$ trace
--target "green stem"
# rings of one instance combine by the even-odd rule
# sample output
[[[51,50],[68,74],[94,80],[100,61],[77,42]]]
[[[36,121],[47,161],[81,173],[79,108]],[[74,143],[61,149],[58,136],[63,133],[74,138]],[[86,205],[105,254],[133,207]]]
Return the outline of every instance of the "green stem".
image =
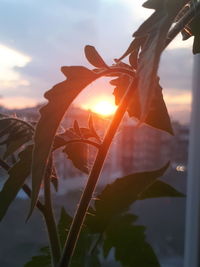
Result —
[[[44,216],[47,228],[49,240],[51,251],[52,262],[52,266],[56,267],[60,259],[61,253],[61,249],[60,242],[57,230],[57,228],[54,216],[52,204],[51,195],[50,183],[50,179],[52,172],[52,157],[49,162],[48,166],[44,180],[44,198],[45,202],[44,207]]]
[[[100,147],[94,164],[92,169],[86,186],[80,201],[80,204],[74,217],[68,236],[64,249],[62,257],[60,262],[59,267],[65,267],[69,266],[71,258],[73,254],[76,244],[81,228],[83,222],[94,190],[103,166],[109,148],[113,138],[124,115],[126,111],[129,102],[134,92],[134,86],[136,82],[132,81],[115,114],[108,130]]]
[[[58,267],[68,267],[70,263],[81,229],[91,198],[100,174],[107,154],[111,143],[113,138],[124,115],[127,109],[129,102],[132,98],[134,92],[135,82],[134,79],[130,85],[125,94],[116,112],[109,128],[101,145],[91,172],[86,186],[82,196],[71,226],[66,243],[64,247],[63,254],[60,262]],[[197,8],[199,11],[199,2],[194,8],[190,8],[192,9],[184,16],[184,20],[179,23],[175,28],[170,31],[168,36],[170,37],[166,42],[165,49],[173,39],[184,27],[187,24],[191,21],[191,12],[193,16],[198,13]]]

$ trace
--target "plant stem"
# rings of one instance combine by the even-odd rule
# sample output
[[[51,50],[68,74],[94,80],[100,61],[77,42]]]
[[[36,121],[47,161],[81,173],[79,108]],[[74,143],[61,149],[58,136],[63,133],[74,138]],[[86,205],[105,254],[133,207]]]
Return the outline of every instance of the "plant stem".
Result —
[[[57,228],[54,216],[52,204],[51,195],[50,183],[50,179],[52,172],[52,158],[50,158],[46,173],[44,180],[44,198],[45,202],[44,207],[44,216],[47,228],[49,240],[51,251],[52,262],[52,266],[56,267],[60,259],[61,253],[61,249],[60,242],[57,230]]]
[[[171,41],[180,33],[182,29],[196,17],[200,15],[200,2],[196,3],[193,3],[192,5],[186,14],[177,22],[173,28],[169,31],[165,47],[168,46]]]
[[[94,164],[92,169],[86,186],[82,196],[71,226],[66,243],[64,247],[63,254],[60,262],[58,267],[68,267],[70,263],[81,229],[91,198],[100,174],[107,154],[111,143],[113,138],[124,115],[127,109],[129,102],[132,98],[134,91],[135,84],[135,80],[133,79],[130,85],[121,101],[119,106],[115,114],[108,130],[100,147]],[[169,32],[165,47],[164,46],[164,50],[174,38],[194,17],[194,15],[199,14],[200,3],[198,3],[187,12],[184,16],[183,20],[181,19],[173,29]]]
[[[62,257],[60,262],[59,267],[65,267],[69,266],[71,258],[72,257],[81,228],[83,222],[94,190],[99,176],[101,172],[107,153],[113,138],[124,115],[126,111],[128,103],[132,97],[134,90],[135,81],[133,80],[128,88],[126,93],[123,98],[120,105],[115,113],[115,114],[108,130],[100,147],[94,164],[92,169],[86,186],[80,201],[80,204],[74,217],[68,236],[64,249]]]

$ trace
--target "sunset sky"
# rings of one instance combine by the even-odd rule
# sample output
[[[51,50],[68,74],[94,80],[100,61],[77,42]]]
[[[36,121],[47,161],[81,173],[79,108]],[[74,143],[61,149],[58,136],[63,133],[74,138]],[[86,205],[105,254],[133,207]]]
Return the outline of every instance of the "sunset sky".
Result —
[[[40,1],[34,0],[0,0],[0,104],[9,108],[31,106],[43,101],[43,95],[45,91],[49,89],[56,83],[61,81],[65,78],[60,71],[60,67],[66,65],[84,65],[89,67],[84,55],[83,51],[86,44],[94,45],[108,64],[112,63],[114,58],[119,57],[128,46],[132,39],[132,34],[144,19],[151,11],[141,7],[144,0],[67,0],[44,0]],[[192,71],[191,40],[185,42],[181,42],[180,37],[174,42],[173,42],[164,54],[161,62],[160,71],[161,83],[164,89],[164,95],[170,112],[175,119],[179,119],[183,122],[188,122],[191,99],[191,77]],[[77,99],[76,104],[86,108],[90,108],[93,102],[97,101],[97,92],[100,101],[114,101],[112,94],[113,87],[109,86],[107,80],[101,79],[98,83],[94,83],[87,88]]]

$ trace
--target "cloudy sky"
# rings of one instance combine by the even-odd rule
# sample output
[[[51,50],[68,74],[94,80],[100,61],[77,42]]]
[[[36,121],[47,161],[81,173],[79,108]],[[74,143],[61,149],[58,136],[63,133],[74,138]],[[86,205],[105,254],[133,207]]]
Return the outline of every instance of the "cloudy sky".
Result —
[[[52,0],[0,0],[0,104],[10,108],[17,107],[31,106],[43,101],[43,95],[45,91],[49,89],[56,83],[63,80],[64,78],[60,71],[60,67],[66,65],[82,65],[89,66],[84,56],[83,49],[86,44],[94,45],[106,61],[111,64],[113,59],[119,57],[127,47],[132,39],[131,36],[150,11],[141,7],[144,0]],[[164,54],[161,62],[160,69],[161,83],[164,88],[164,95],[170,112],[174,118],[179,119],[183,122],[187,122],[189,118],[189,114],[191,98],[191,76],[192,70],[191,41],[182,43],[179,38],[173,42]],[[107,85],[107,81],[101,80],[97,84],[93,84],[87,88],[83,94],[79,97],[76,103],[79,105],[85,106],[96,98],[96,92],[102,97],[112,98],[112,87]]]

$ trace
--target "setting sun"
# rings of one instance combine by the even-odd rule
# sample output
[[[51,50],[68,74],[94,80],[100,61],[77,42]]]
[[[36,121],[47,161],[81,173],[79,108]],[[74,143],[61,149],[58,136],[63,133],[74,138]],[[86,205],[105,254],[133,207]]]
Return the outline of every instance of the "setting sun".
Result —
[[[88,104],[83,106],[84,109],[90,109],[92,112],[97,113],[103,116],[108,116],[112,115],[115,111],[117,107],[110,99],[102,99],[98,100],[94,100],[93,102],[89,103]]]
[[[111,115],[115,112],[116,108],[116,106],[112,103],[106,100],[102,100],[104,101],[101,101],[97,103],[91,108],[93,112],[106,116]]]

